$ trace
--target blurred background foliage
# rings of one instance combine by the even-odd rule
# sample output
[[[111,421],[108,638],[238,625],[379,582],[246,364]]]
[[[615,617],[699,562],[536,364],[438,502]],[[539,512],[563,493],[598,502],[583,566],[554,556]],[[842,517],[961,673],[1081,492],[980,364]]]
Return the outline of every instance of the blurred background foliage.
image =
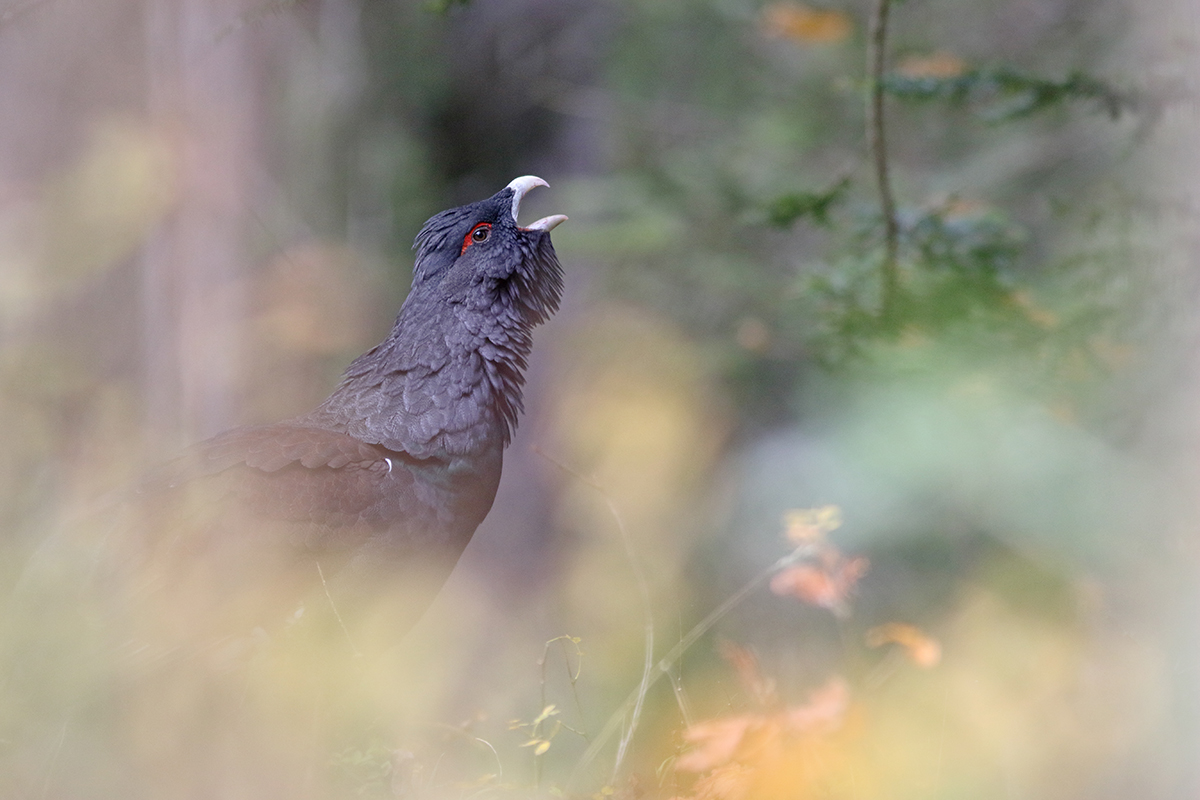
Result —
[[[1193,797],[1198,791],[1197,398],[1196,77],[1200,27],[1187,0],[895,1],[882,80],[897,237],[894,312],[883,314],[885,228],[864,125],[869,3],[738,0],[164,0],[37,0],[0,6],[0,570],[9,588],[52,529],[77,522],[93,500],[190,442],[235,424],[280,419],[319,403],[350,359],[382,337],[407,288],[411,237],[432,212],[491,194],[518,174],[540,174],[554,187],[529,196],[525,215],[569,214],[554,236],[569,281],[564,310],[538,335],[524,423],[509,453],[499,499],[445,592],[397,656],[362,679],[375,714],[331,738],[315,765],[341,796],[791,797]],[[666,658],[698,622],[730,598],[742,599],[679,658]],[[788,510],[837,506],[841,525],[808,524]],[[28,767],[55,797],[56,775],[73,768],[50,759]],[[652,673],[644,703],[621,704]],[[803,559],[764,575],[797,546]]]

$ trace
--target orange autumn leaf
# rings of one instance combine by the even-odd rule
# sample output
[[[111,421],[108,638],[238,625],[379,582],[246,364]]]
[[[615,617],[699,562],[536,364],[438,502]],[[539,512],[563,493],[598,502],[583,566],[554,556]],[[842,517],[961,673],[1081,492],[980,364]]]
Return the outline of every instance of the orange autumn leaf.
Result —
[[[757,657],[752,650],[728,641],[722,641],[719,646],[720,655],[734,668],[742,685],[758,704],[766,706],[771,705],[777,701],[775,680],[761,674]]]
[[[793,595],[813,605],[826,606],[837,597],[838,592],[831,577],[823,571],[813,565],[799,565],[787,569],[774,576],[770,583],[771,591],[778,595]]]
[[[950,53],[942,52],[937,52],[930,54],[909,56],[900,61],[896,68],[896,72],[906,77],[913,78],[922,78],[945,79],[957,77],[967,71],[967,63],[962,59]]]
[[[834,678],[813,692],[805,704],[786,708],[769,714],[740,714],[694,724],[684,731],[683,739],[694,748],[677,758],[675,769],[688,772],[703,772],[716,769],[732,762],[748,763],[768,758],[782,749],[786,740],[799,736],[823,735],[838,730],[849,706],[849,687],[842,678]]]
[[[940,663],[942,653],[940,643],[913,625],[902,623],[892,622],[870,629],[866,634],[865,638],[867,646],[875,648],[888,644],[898,644],[916,665],[928,669]]]
[[[675,765],[676,769],[689,772],[703,772],[721,765],[731,760],[741,744],[746,733],[752,726],[761,726],[766,719],[758,715],[739,715],[693,724],[684,733],[684,741],[695,747],[691,750],[679,757]]]
[[[780,2],[769,5],[763,10],[762,23],[767,35],[805,43],[834,43],[842,41],[849,37],[853,29],[852,19],[846,14],[840,11],[817,9],[796,3]]]
[[[831,732],[839,727],[848,709],[850,697],[849,685],[842,678],[836,677],[811,693],[806,704],[785,709],[783,716],[786,729],[793,733]]]
[[[872,766],[869,760],[863,759],[860,747],[860,723],[849,715],[837,732],[821,735],[809,735],[791,738],[778,751],[769,753],[754,763],[753,779],[745,796],[754,800],[797,800],[845,798],[870,798],[893,796],[895,792],[880,791],[881,787],[873,786]]]
[[[851,705],[849,685],[838,676],[811,692],[805,703],[767,713],[743,714],[690,726],[683,738],[696,747],[675,761],[678,771],[700,772],[688,795],[675,796],[672,800],[798,800],[802,798],[865,797],[881,796],[866,774],[861,746],[864,718],[862,710]]]
[[[844,612],[848,601],[859,580],[868,571],[869,563],[865,558],[842,559],[838,556],[833,563],[820,565],[802,564],[785,569],[774,576],[770,583],[771,592],[781,596],[793,596],[809,604],[839,612]]]

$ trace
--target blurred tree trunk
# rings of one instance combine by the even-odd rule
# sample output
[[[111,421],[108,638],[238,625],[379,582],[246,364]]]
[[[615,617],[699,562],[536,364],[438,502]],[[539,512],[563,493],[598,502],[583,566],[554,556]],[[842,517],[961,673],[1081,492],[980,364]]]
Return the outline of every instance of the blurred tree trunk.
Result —
[[[147,105],[152,126],[168,133],[177,154],[177,207],[146,245],[142,257],[142,327],[147,428],[153,447],[165,447],[217,432],[231,424],[242,358],[238,328],[245,304],[243,275],[247,267],[246,229],[253,216],[254,179],[260,172],[257,155],[260,127],[255,45],[257,37],[254,28],[241,28],[234,36],[223,33],[251,13],[251,0],[149,0],[144,6],[147,61]]]

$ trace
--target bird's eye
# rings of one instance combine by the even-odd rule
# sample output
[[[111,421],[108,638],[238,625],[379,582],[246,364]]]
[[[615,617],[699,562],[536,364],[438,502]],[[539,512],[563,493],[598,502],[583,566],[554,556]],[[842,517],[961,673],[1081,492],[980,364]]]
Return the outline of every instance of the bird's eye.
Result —
[[[464,253],[470,245],[487,241],[490,237],[492,225],[491,223],[482,222],[475,225],[471,230],[464,238],[460,254]]]

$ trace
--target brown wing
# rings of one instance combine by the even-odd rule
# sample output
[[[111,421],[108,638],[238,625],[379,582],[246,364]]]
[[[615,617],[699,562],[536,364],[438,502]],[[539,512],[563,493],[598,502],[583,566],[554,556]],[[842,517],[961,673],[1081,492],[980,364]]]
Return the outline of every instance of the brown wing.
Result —
[[[216,504],[223,513],[247,514],[275,521],[287,521],[300,525],[290,537],[295,543],[318,547],[317,538],[325,538],[330,546],[362,538],[347,529],[377,518],[384,478],[391,473],[396,454],[343,433],[286,423],[232,429],[192,447],[187,453],[156,471],[139,489],[144,497],[173,502],[189,494],[202,494],[206,504]],[[388,492],[393,496],[406,490],[404,476],[397,475],[389,482]],[[305,522],[316,528],[304,528]]]
[[[285,423],[235,429],[201,443],[154,473],[140,488],[129,533],[118,552],[127,585],[144,601],[134,605],[171,610],[163,625],[173,627],[176,619],[188,619],[188,627],[205,630],[200,639],[261,624],[270,630],[324,579],[336,575],[356,550],[378,533],[381,526],[404,525],[401,518],[380,519],[379,509],[386,501],[393,507],[411,492],[411,473],[393,467],[393,453],[337,432]]]
[[[349,466],[365,467],[374,463],[386,464],[387,452],[380,447],[366,443],[346,434],[328,430],[284,423],[233,429],[193,446],[187,453],[165,466],[150,480],[159,486],[176,487],[189,480],[212,475],[242,464],[271,474],[293,463],[310,469],[323,468],[338,469]]]

